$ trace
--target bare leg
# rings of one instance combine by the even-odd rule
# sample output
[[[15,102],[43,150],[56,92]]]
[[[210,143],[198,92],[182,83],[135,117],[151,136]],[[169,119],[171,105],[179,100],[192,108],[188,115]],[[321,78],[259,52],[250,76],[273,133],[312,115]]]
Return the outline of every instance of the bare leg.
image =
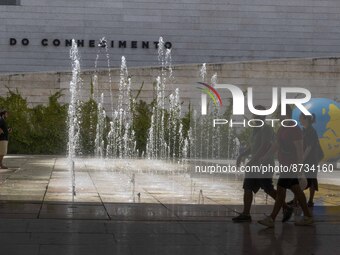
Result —
[[[250,210],[252,203],[253,198],[253,194],[252,190],[249,190],[245,189],[244,191],[244,195],[243,199],[244,201],[244,205],[243,214],[248,215],[250,214]]]
[[[272,197],[275,201],[277,196],[277,191],[274,189],[265,191],[270,197]],[[282,206],[284,209],[288,208],[288,206],[284,200],[284,202]]]
[[[277,194],[273,210],[270,216],[275,221],[276,218],[284,203],[286,195],[286,189],[278,185],[277,188]]]
[[[293,199],[295,207],[296,206],[298,206],[298,200],[296,196],[294,194],[294,199]]]
[[[304,214],[304,216],[311,217],[313,217],[312,216],[309,210],[306,202],[306,198],[304,192],[303,192],[298,184],[291,186],[291,189],[298,201],[299,202]]]
[[[310,193],[309,199],[309,203],[313,203],[314,196],[315,192],[315,188],[313,184],[309,189],[309,195]]]
[[[274,189],[270,189],[272,190],[265,190],[266,193],[275,200],[277,195],[277,191]]]

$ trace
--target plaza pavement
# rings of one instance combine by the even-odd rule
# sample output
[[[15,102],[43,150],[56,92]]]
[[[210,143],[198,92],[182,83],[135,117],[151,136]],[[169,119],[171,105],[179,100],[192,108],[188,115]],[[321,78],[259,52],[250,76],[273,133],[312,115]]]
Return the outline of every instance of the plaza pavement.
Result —
[[[242,207],[242,180],[239,176],[197,175],[191,173],[185,166],[155,161],[101,161],[89,159],[80,159],[75,162],[76,197],[72,197],[72,177],[66,158],[49,156],[9,156],[4,160],[10,169],[0,171],[0,254],[155,254],[340,254],[340,187],[336,185],[321,184],[315,200],[316,205],[313,210],[316,223],[313,227],[294,227],[294,219],[300,217],[301,213],[298,209],[290,222],[282,224],[279,217],[275,229],[266,229],[255,222],[270,211],[273,202],[261,192],[255,196],[255,204],[252,209],[253,223],[235,224],[230,221]]]

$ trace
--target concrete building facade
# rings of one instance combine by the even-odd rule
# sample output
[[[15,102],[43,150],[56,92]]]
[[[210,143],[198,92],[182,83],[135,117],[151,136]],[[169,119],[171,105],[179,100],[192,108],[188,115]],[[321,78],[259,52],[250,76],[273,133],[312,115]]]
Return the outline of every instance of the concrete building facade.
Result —
[[[271,107],[272,87],[301,87],[310,90],[312,97],[324,97],[339,101],[340,91],[340,58],[315,58],[313,59],[271,60],[263,61],[253,61],[218,64],[206,64],[208,83],[212,76],[216,74],[218,83],[224,83],[237,85],[244,91],[249,87],[253,87],[255,104],[259,103]],[[50,95],[61,90],[65,96],[61,98],[61,103],[69,103],[69,89],[71,77],[71,72],[47,72],[43,73],[9,74],[0,75],[0,95],[5,96],[8,92],[8,88],[14,91],[17,90],[24,96],[31,107],[41,104],[46,104]],[[199,111],[201,104],[201,91],[197,89],[200,78],[199,72],[202,65],[194,64],[188,65],[173,66],[173,77],[166,86],[166,96],[173,92],[179,87],[183,111],[187,112],[189,104]],[[81,96],[85,102],[90,98],[90,85],[94,75],[98,75],[99,92],[104,94],[105,110],[110,111],[110,87],[112,87],[114,98],[113,107],[117,108],[120,74],[120,69],[112,69],[109,74],[108,69],[97,72],[91,71],[82,71],[81,78],[83,82]],[[137,99],[149,102],[154,98],[154,84],[161,71],[159,67],[146,67],[144,68],[129,68],[129,74],[131,81],[131,91],[134,98],[137,94],[143,82],[143,89]],[[229,92],[220,91],[225,104],[231,96]]]
[[[42,0],[0,0],[0,73],[8,73],[53,71],[70,71],[69,51],[69,41],[73,38],[78,40],[81,56],[81,69],[92,69],[99,49],[97,45],[100,38],[105,37],[109,43],[108,52],[112,68],[118,66],[122,55],[126,56],[129,66],[153,66],[158,64],[156,43],[161,35],[172,49],[173,64],[206,63],[252,60],[262,60],[280,58],[298,58],[328,56],[337,56],[340,52],[340,2],[336,0],[209,0],[101,0],[97,1],[83,0],[58,0],[54,1]],[[97,66],[103,68],[108,64],[102,54]]]

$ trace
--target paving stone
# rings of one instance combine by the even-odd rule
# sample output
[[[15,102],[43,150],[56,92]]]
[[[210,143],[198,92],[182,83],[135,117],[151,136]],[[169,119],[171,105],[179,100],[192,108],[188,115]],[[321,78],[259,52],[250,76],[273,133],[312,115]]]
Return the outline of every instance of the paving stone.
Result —
[[[158,172],[136,172],[134,191],[131,182],[131,174],[103,169],[91,172],[96,161],[84,160],[78,182],[80,188],[85,189],[72,201],[69,172],[54,172],[48,182],[54,190],[46,191],[40,190],[39,185],[44,185],[44,180],[31,176],[27,182],[22,178],[15,179],[12,187],[9,182],[0,187],[13,195],[6,200],[6,194],[0,202],[0,236],[1,254],[122,254],[303,254],[338,254],[340,233],[340,207],[337,203],[340,189],[333,186],[320,186],[320,193],[334,194],[330,197],[316,197],[316,205],[313,209],[315,224],[311,227],[296,227],[293,220],[300,218],[301,211],[295,209],[295,216],[287,223],[281,223],[281,213],[278,218],[274,229],[267,229],[255,222],[272,209],[272,204],[261,194],[256,195],[252,210],[253,223],[235,224],[230,219],[243,209],[239,200],[242,195],[241,180],[207,179],[203,177],[178,176],[165,174],[161,166]],[[36,161],[49,167],[49,162],[63,163],[64,159],[57,159],[31,156],[14,164],[18,165]],[[209,189],[212,183],[221,190],[225,188],[234,194],[228,204],[220,191],[214,196],[213,188]],[[205,188],[204,204],[198,204],[197,197],[192,195],[193,190],[197,191],[199,185]],[[142,193],[142,197],[148,198],[151,203],[138,202],[138,192]],[[121,168],[127,163],[122,161],[113,163],[115,167]],[[194,190],[191,180],[195,180],[196,185]],[[18,189],[23,184],[24,190]],[[328,202],[334,205],[324,205]],[[59,201],[50,201],[57,198]],[[226,197],[231,195],[226,193]]]

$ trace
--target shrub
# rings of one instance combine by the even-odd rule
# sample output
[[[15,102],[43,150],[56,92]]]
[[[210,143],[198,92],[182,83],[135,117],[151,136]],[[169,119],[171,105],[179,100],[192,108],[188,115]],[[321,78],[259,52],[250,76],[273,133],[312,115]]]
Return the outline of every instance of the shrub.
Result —
[[[60,105],[58,99],[63,95],[60,91],[54,94],[49,97],[49,104],[46,106],[39,105],[35,107],[31,108],[28,107],[27,100],[20,95],[18,91],[14,92],[10,90],[6,98],[0,97],[0,107],[9,110],[8,124],[13,130],[10,136],[9,153],[20,154],[60,154],[65,152],[66,148],[66,127],[67,105]]]

